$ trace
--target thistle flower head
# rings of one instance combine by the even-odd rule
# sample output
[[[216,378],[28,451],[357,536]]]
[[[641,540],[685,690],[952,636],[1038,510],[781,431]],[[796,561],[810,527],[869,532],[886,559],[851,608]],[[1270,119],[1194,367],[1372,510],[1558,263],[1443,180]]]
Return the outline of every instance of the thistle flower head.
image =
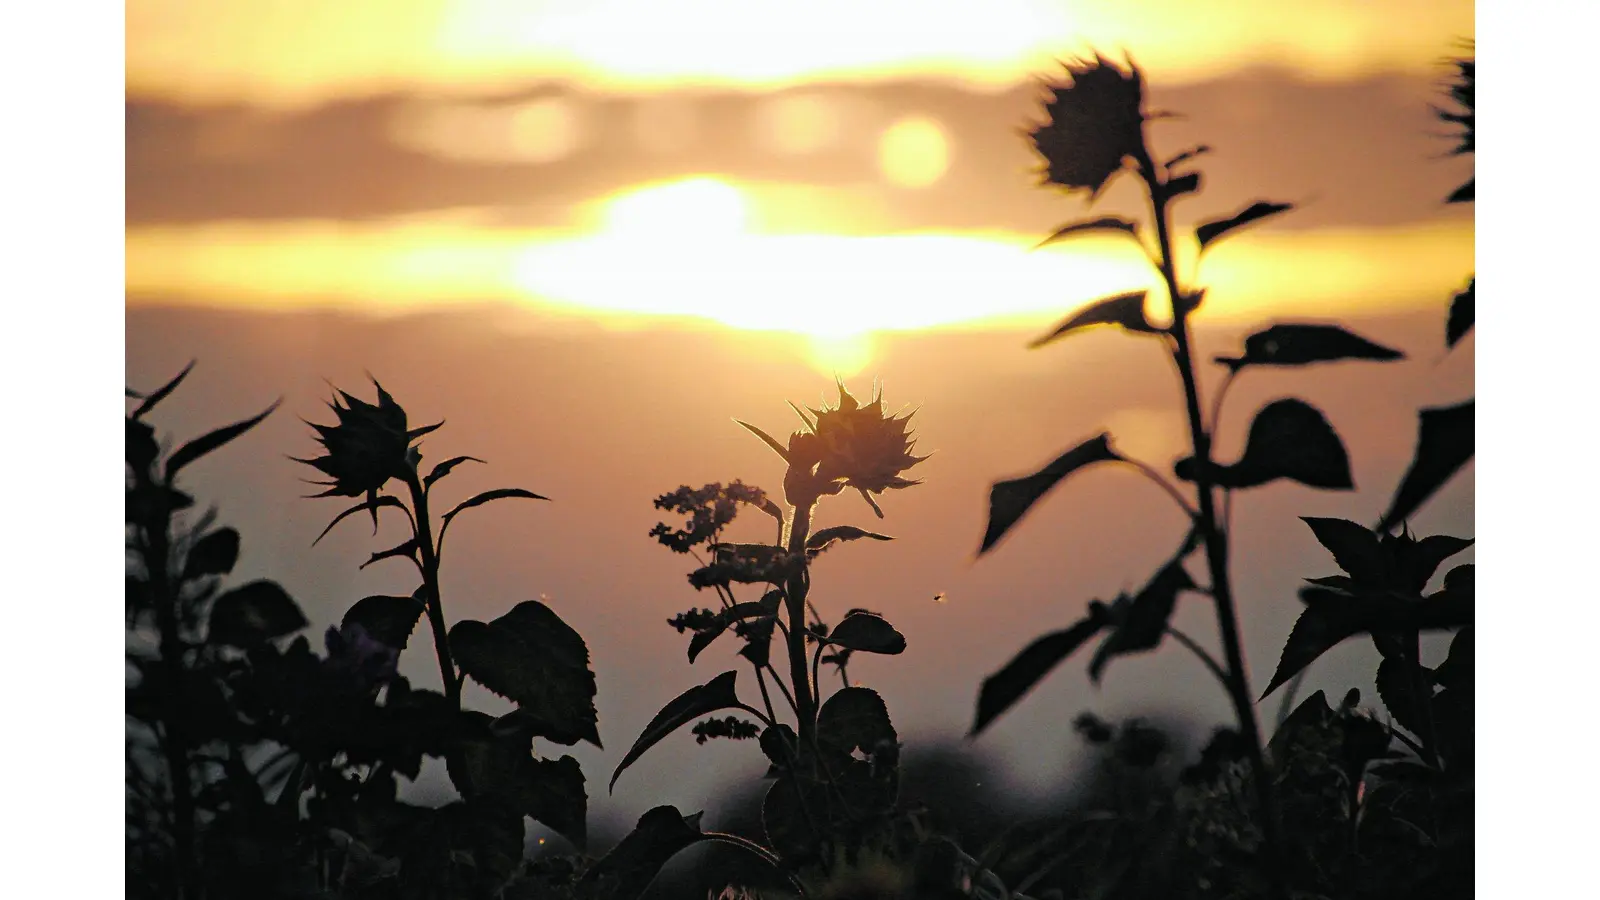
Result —
[[[1097,54],[1093,60],[1077,60],[1063,65],[1070,82],[1048,85],[1052,96],[1045,106],[1047,120],[1034,126],[1029,135],[1038,153],[1044,158],[1043,183],[1059,185],[1070,190],[1089,190],[1093,199],[1124,166],[1127,157],[1143,155],[1143,79],[1138,67],[1130,65],[1127,72]]]

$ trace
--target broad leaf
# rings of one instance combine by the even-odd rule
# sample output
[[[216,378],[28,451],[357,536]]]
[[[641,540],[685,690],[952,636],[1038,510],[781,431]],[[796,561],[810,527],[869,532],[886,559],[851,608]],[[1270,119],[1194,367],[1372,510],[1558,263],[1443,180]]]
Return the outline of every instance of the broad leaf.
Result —
[[[1081,221],[1062,226],[1034,248],[1038,249],[1075,235],[1101,232],[1122,233],[1137,238],[1137,229],[1135,223],[1122,218],[1111,216]]]
[[[151,466],[159,454],[159,446],[155,438],[152,426],[129,417],[125,422],[125,463],[142,477],[148,473]]]
[[[1252,423],[1242,457],[1235,464],[1215,466],[1212,482],[1219,486],[1238,489],[1254,487],[1282,478],[1296,481],[1311,487],[1333,490],[1350,490],[1353,485],[1347,453],[1339,437],[1320,412],[1305,402],[1293,399],[1280,399],[1262,409]],[[1175,472],[1182,480],[1194,481],[1194,459],[1190,457],[1176,463]]]
[[[1381,699],[1396,723],[1414,735],[1422,735],[1423,708],[1417,697],[1413,677],[1417,664],[1399,657],[1387,657],[1380,662],[1376,675],[1376,687]],[[1425,669],[1422,676],[1424,686],[1431,682],[1431,674]],[[1431,687],[1425,687],[1427,691],[1431,693]]]
[[[850,650],[889,655],[901,654],[906,648],[906,638],[883,618],[875,614],[863,612],[855,612],[846,616],[823,640],[827,643],[837,645]]]
[[[313,542],[313,547],[342,521],[350,516],[363,512],[372,512],[374,521],[374,535],[377,530],[376,514],[379,509],[388,507],[406,510],[404,504],[398,499],[389,495],[373,495],[372,497],[340,512],[324,529]]]
[[[291,633],[305,627],[309,623],[298,606],[278,584],[267,580],[256,580],[224,593],[215,600],[209,616],[209,640],[214,643],[238,647],[250,647]]]
[[[526,600],[490,623],[464,619],[449,630],[448,640],[455,660],[464,673],[491,691],[518,704],[517,720],[531,730],[532,734],[568,746],[582,739],[600,747],[594,699],[596,691],[595,678],[589,667],[588,651],[580,635],[544,604]]]
[[[139,406],[135,409],[129,418],[137,420],[141,418],[175,390],[178,385],[184,380],[196,364],[197,360],[191,360],[180,373],[160,388],[148,395]]]
[[[1377,534],[1354,522],[1335,518],[1301,517],[1303,521],[1310,527],[1319,543],[1331,553],[1339,567],[1349,575],[1355,583],[1377,585],[1387,583],[1390,573],[1390,562]]]
[[[1410,594],[1420,594],[1443,562],[1472,546],[1473,540],[1443,535],[1432,535],[1417,541],[1400,543],[1396,548],[1397,588]],[[1452,577],[1463,568],[1470,572],[1472,567],[1468,565],[1451,571]],[[1467,589],[1470,593],[1471,575],[1467,574]],[[1445,587],[1449,588],[1449,576]]]
[[[466,510],[498,499],[515,498],[522,498],[540,500],[550,499],[527,490],[516,488],[503,488],[483,492],[459,504],[441,517],[441,532],[455,516]]]
[[[735,691],[737,671],[727,671],[707,683],[689,689],[662,708],[645,728],[614,772],[609,786],[612,790],[621,773],[651,747],[680,727],[710,713],[725,709],[742,708]]]
[[[576,759],[566,755],[557,760],[534,759],[526,738],[501,738],[484,734],[460,742],[459,751],[448,756],[448,765],[457,788],[466,796],[506,805],[520,815],[529,816],[566,837],[580,848],[585,846],[587,801],[584,778]],[[488,720],[485,714],[468,712],[464,714]]]
[[[1201,177],[1199,173],[1188,173],[1168,181],[1165,187],[1165,192],[1169,198],[1176,198],[1188,194],[1198,192],[1201,185]]]
[[[1461,629],[1451,641],[1446,660],[1433,672],[1433,681],[1444,690],[1462,691],[1469,694],[1473,692],[1475,687],[1474,672],[1474,634],[1472,626],[1468,626]]]
[[[881,541],[892,541],[893,537],[861,529],[854,526],[843,525],[821,529],[811,535],[806,543],[808,556],[814,557],[828,549],[835,543],[866,539]]]
[[[1293,627],[1281,654],[1277,669],[1260,698],[1264,699],[1330,649],[1363,630],[1357,611],[1333,602],[1306,606]]]
[[[1173,562],[1161,569],[1118,615],[1114,605],[1113,610],[1114,630],[1097,649],[1089,664],[1089,673],[1092,681],[1098,684],[1106,666],[1113,657],[1147,651],[1157,647],[1164,636],[1179,593],[1196,587],[1181,563]]]
[[[1222,237],[1243,226],[1284,212],[1293,208],[1293,204],[1261,201],[1257,201],[1234,215],[1227,218],[1204,223],[1196,228],[1196,235],[1202,250]]]
[[[1144,304],[1148,291],[1136,291],[1098,300],[1069,317],[1048,334],[1031,342],[1029,348],[1041,347],[1077,330],[1099,325],[1119,325],[1130,332],[1141,333],[1155,333],[1159,330],[1150,324],[1144,313]]]
[[[1365,339],[1337,325],[1300,323],[1296,324],[1276,324],[1245,339],[1245,353],[1240,357],[1215,357],[1216,361],[1236,371],[1252,365],[1275,366],[1301,366],[1315,363],[1348,360],[1392,361],[1405,358],[1401,352]]]
[[[206,535],[188,552],[182,577],[186,581],[204,577],[225,575],[232,570],[238,558],[240,547],[240,535],[235,529],[224,527]]]
[[[1123,459],[1110,447],[1109,434],[1101,434],[1069,450],[1031,476],[995,483],[990,492],[988,525],[979,552],[980,556],[990,550],[1008,530],[1016,524],[1031,507],[1037,501],[1060,481],[1077,470],[1096,462],[1114,461]]]
[[[166,472],[169,483],[182,468],[226,444],[257,425],[275,410],[281,404],[281,399],[272,404],[260,414],[245,420],[217,429],[189,442],[174,452],[167,462]]]
[[[424,610],[424,603],[414,596],[372,595],[357,601],[343,616],[342,625],[359,624],[373,640],[397,649],[405,649],[409,638]]]
[[[1375,530],[1385,533],[1412,515],[1473,457],[1475,442],[1474,401],[1470,400],[1456,406],[1422,410],[1419,419],[1419,434],[1416,453],[1386,513]]]
[[[677,853],[707,838],[699,829],[700,814],[685,818],[674,806],[660,806],[647,811],[639,820],[634,830],[628,834],[605,856],[586,871],[579,885],[588,889],[581,895],[596,900],[636,900],[641,897],[665,864]]]
[[[1446,343],[1448,348],[1452,348],[1473,328],[1475,312],[1475,277],[1464,291],[1455,295],[1450,306],[1446,331]]]
[[[483,463],[483,460],[469,456],[458,456],[436,464],[425,478],[423,483],[425,489],[430,488],[437,481],[449,474],[455,467],[464,462],[474,462]]]
[[[818,739],[846,753],[860,752],[870,756],[884,746],[894,747],[898,739],[883,700],[875,691],[862,687],[848,687],[835,692],[822,706],[818,713],[817,728]]]
[[[998,672],[984,680],[980,689],[975,719],[968,736],[975,736],[1013,705],[1047,674],[1101,630],[1105,623],[1100,617],[1090,616],[1065,629],[1046,635],[1032,642]]]

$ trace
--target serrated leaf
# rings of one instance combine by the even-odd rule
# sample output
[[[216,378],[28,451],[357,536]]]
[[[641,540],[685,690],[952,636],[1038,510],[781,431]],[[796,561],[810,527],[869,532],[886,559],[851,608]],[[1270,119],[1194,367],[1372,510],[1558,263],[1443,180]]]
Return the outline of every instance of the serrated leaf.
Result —
[[[1386,583],[1390,574],[1389,560],[1377,534],[1354,522],[1335,518],[1301,517],[1303,521],[1310,527],[1319,543],[1332,554],[1337,565],[1350,576],[1354,582],[1375,585]],[[1321,580],[1313,580],[1321,585]]]
[[[1446,330],[1446,340],[1447,348],[1452,348],[1473,328],[1475,312],[1475,277],[1464,291],[1455,295],[1450,306]]]
[[[845,617],[823,640],[827,643],[843,647],[850,650],[889,655],[894,655],[904,652],[906,645],[905,637],[883,618],[875,614],[863,612],[853,612]]]
[[[240,534],[234,529],[225,527],[209,533],[196,543],[187,556],[182,577],[185,581],[228,574],[236,564],[240,549]]]
[[[870,756],[882,743],[897,744],[898,738],[881,696],[871,689],[860,687],[847,687],[836,692],[823,704],[818,713],[817,726],[817,738],[846,753],[859,751]]]
[[[1276,671],[1260,699],[1266,698],[1330,649],[1347,639],[1361,633],[1361,623],[1355,610],[1347,609],[1334,602],[1308,605],[1296,621],[1282,651]]]
[[[1442,563],[1473,545],[1473,540],[1444,535],[1432,535],[1415,542],[1403,544],[1397,553],[1400,583],[1396,587],[1411,593],[1421,593]],[[1467,589],[1470,593],[1470,574]],[[1446,590],[1449,586],[1449,577],[1447,576]],[[1452,575],[1460,569],[1452,570]]]
[[[424,611],[424,603],[412,596],[372,595],[357,601],[343,616],[342,625],[359,624],[372,639],[396,649],[404,649],[407,645],[409,637]]]
[[[1098,685],[1105,667],[1113,657],[1147,651],[1157,647],[1164,636],[1179,593],[1196,587],[1181,563],[1173,562],[1165,566],[1135,595],[1111,633],[1097,649],[1089,664],[1089,673],[1092,681]]]
[[[379,561],[390,558],[403,557],[410,559],[415,563],[419,545],[417,540],[413,538],[389,549],[373,553],[371,557],[357,568],[362,569]]]
[[[250,647],[292,633],[309,624],[298,606],[278,584],[268,580],[255,580],[229,591],[218,597],[212,606],[208,624],[208,640],[213,643],[239,647]]]
[[[424,479],[424,489],[430,488],[435,482],[449,474],[455,467],[464,462],[477,462],[481,464],[483,460],[469,456],[459,456],[437,463]]]
[[[988,524],[979,552],[980,556],[990,550],[1010,528],[1014,526],[1033,505],[1060,481],[1079,469],[1096,462],[1113,461],[1123,459],[1110,448],[1109,434],[1101,434],[1069,450],[1031,476],[995,483],[990,491]]]
[[[520,815],[529,816],[566,837],[580,848],[585,846],[587,801],[584,778],[578,763],[572,756],[564,756],[557,760],[535,759],[531,754],[526,737],[499,738],[485,732],[476,737],[462,741],[457,752],[447,757],[453,780],[466,797],[504,805]],[[464,712],[464,716],[480,717],[485,723],[489,717],[480,713]]]
[[[983,681],[977,703],[976,716],[968,736],[975,736],[1018,701],[1053,669],[1101,630],[1104,621],[1091,615],[1065,629],[1048,634],[1032,642],[998,672]]]
[[[651,747],[680,727],[710,713],[725,709],[742,708],[736,693],[737,671],[727,671],[704,684],[689,689],[662,708],[645,728],[614,772],[609,786],[612,790],[621,773]]]
[[[736,419],[735,422],[755,435],[787,462],[789,461],[789,454],[787,448],[782,444],[762,430],[752,424]]]
[[[893,541],[893,537],[869,531],[853,526],[842,525],[820,529],[810,536],[806,544],[808,556],[814,557],[828,549],[835,543],[866,539],[881,541]]]
[[[551,609],[538,601],[524,601],[490,623],[464,619],[451,628],[447,639],[456,661],[464,673],[491,691],[518,704],[518,720],[536,736],[569,746],[582,739],[600,747],[594,699],[597,687],[584,640]]]
[[[1416,453],[1386,513],[1375,530],[1386,533],[1412,515],[1473,457],[1475,444],[1475,424],[1474,401],[1469,400],[1455,406],[1422,410],[1419,417],[1419,434]]]
[[[1158,329],[1150,324],[1144,313],[1144,304],[1148,291],[1136,291],[1101,299],[1092,303],[1070,316],[1049,333],[1033,341],[1027,346],[1031,349],[1041,347],[1075,331],[1099,325],[1118,325],[1131,332],[1140,333],[1157,333]]]
[[[345,519],[361,512],[369,511],[373,513],[374,519],[374,534],[376,534],[376,513],[378,509],[389,507],[405,510],[406,508],[401,501],[391,495],[376,495],[340,512],[324,529],[313,542],[313,546],[320,542],[335,526]]]
[[[149,412],[160,402],[172,393],[176,388],[186,377],[196,364],[197,360],[192,360],[173,379],[146,397],[130,416],[131,419],[137,420]],[[134,393],[129,390],[130,396]]]
[[[1203,250],[1220,238],[1241,227],[1284,212],[1293,208],[1293,204],[1262,201],[1257,201],[1230,217],[1205,223],[1197,227],[1196,236]]]
[[[1423,712],[1413,689],[1412,673],[1416,664],[1399,657],[1387,657],[1380,662],[1376,674],[1376,687],[1381,699],[1395,721],[1414,735],[1422,735]]]
[[[1288,367],[1349,360],[1390,361],[1404,359],[1404,353],[1371,341],[1336,325],[1312,323],[1286,323],[1271,326],[1246,338],[1242,357],[1215,357],[1216,361],[1236,371],[1252,365]]]
[[[516,488],[502,488],[483,492],[462,502],[441,517],[441,532],[455,516],[464,511],[498,499],[519,498],[542,500],[550,499],[524,489]]]
[[[248,419],[217,429],[189,442],[174,452],[167,462],[166,472],[169,483],[182,468],[233,440],[257,425],[275,410],[281,402],[280,398],[259,414]]]
[[[1135,223],[1119,217],[1110,216],[1076,222],[1062,226],[1033,248],[1038,249],[1076,235],[1100,232],[1122,233],[1137,238],[1137,228]]]
[[[1213,483],[1218,486],[1237,489],[1255,487],[1282,478],[1296,481],[1311,487],[1332,490],[1348,490],[1354,488],[1347,452],[1337,434],[1319,411],[1302,400],[1280,399],[1263,408],[1252,422],[1243,455],[1235,464],[1214,466]],[[1194,458],[1188,457],[1176,463],[1175,472],[1179,479],[1194,481]]]

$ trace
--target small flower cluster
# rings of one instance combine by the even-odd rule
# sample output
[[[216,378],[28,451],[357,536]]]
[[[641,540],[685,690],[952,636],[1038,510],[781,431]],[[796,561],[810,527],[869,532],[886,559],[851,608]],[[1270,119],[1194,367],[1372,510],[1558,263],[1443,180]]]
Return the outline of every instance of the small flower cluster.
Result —
[[[698,744],[704,744],[707,740],[715,738],[725,738],[733,740],[745,740],[757,738],[761,729],[754,723],[745,721],[734,716],[729,716],[721,719],[713,718],[702,721],[693,726],[691,733],[695,735]]]
[[[687,630],[696,632],[705,630],[719,623],[720,619],[719,614],[709,609],[692,609],[679,614],[668,620],[668,624],[676,629],[680,635]]]
[[[693,547],[713,540],[736,516],[739,502],[761,507],[771,505],[763,490],[735,481],[730,484],[710,483],[696,490],[686,485],[673,492],[658,497],[654,502],[656,508],[688,516],[683,529],[673,529],[664,523],[657,524],[649,534],[674,552],[686,553]]]

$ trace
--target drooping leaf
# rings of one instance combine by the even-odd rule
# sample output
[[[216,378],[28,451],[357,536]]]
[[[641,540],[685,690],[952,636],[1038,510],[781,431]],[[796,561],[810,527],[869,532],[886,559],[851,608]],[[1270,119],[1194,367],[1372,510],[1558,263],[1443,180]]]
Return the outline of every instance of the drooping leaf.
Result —
[[[1293,204],[1262,201],[1257,201],[1232,216],[1204,223],[1196,228],[1196,236],[1203,250],[1220,238],[1243,226],[1284,212],[1293,208]]]
[[[862,687],[848,687],[835,692],[822,706],[818,713],[817,728],[818,739],[848,753],[858,751],[869,755],[882,744],[894,745],[898,739],[883,700],[875,691]]]
[[[1018,701],[1053,669],[1101,630],[1105,623],[1100,617],[1088,616],[1068,628],[1048,634],[1032,642],[998,672],[984,680],[980,689],[975,719],[968,736],[975,736]]]
[[[1403,359],[1405,354],[1391,348],[1375,343],[1336,325],[1312,323],[1275,324],[1246,338],[1244,354],[1240,357],[1216,357],[1215,361],[1237,371],[1252,365],[1275,366],[1300,366],[1323,362],[1354,360],[1389,361]]]
[[[883,618],[875,614],[863,612],[853,612],[845,617],[823,640],[850,650],[889,655],[894,655],[904,652],[906,645],[906,638]]]
[[[1455,295],[1451,304],[1447,321],[1446,336],[1447,348],[1452,348],[1473,328],[1475,312],[1475,277],[1464,291]]]
[[[1212,148],[1208,145],[1201,144],[1183,151],[1166,161],[1163,165],[1169,170],[1184,162],[1210,152]]]
[[[213,604],[209,619],[209,640],[214,643],[238,647],[250,647],[291,633],[305,627],[309,623],[298,606],[278,584],[268,580],[255,580],[222,594]]]
[[[979,552],[980,556],[990,550],[1010,528],[1014,526],[1038,500],[1060,481],[1079,469],[1096,462],[1113,461],[1122,459],[1110,446],[1108,433],[1088,440],[1066,452],[1033,475],[994,484],[990,493],[988,525]]]
[[[372,595],[357,601],[343,616],[342,625],[359,624],[372,639],[396,649],[405,649],[409,638],[424,610],[424,602],[413,596]]]
[[[1319,543],[1333,555],[1335,561],[1355,582],[1374,585],[1385,583],[1389,576],[1389,561],[1377,534],[1354,522],[1335,518],[1301,517],[1303,521],[1310,527]]]
[[[1132,237],[1137,237],[1137,229],[1135,223],[1119,217],[1109,216],[1072,223],[1062,226],[1033,249],[1038,249],[1076,235],[1101,232],[1124,233]]]
[[[845,542],[863,539],[871,539],[879,541],[890,541],[894,539],[890,536],[864,530],[854,526],[843,525],[820,529],[810,536],[806,544],[808,556],[814,557],[828,549],[837,542]]]
[[[588,650],[581,636],[548,607],[537,601],[524,601],[490,623],[464,619],[451,628],[447,638],[455,660],[464,673],[491,691],[518,704],[517,721],[537,736],[568,746],[582,739],[600,747],[595,706],[596,682],[589,665]]]
[[[798,738],[792,727],[786,724],[781,723],[764,729],[759,738],[760,747],[773,766],[782,769],[789,768],[798,754]]]
[[[1165,189],[1168,198],[1176,198],[1188,194],[1198,192],[1201,185],[1201,175],[1195,171],[1172,179],[1167,182]]]
[[[662,708],[645,728],[614,772],[609,786],[612,790],[621,773],[651,747],[680,727],[710,713],[726,709],[742,707],[735,690],[737,671],[727,671],[706,683],[689,689]]]
[[[515,498],[522,498],[540,500],[548,500],[548,498],[520,488],[502,488],[483,492],[459,504],[444,515],[441,519],[441,532],[455,516],[466,510],[498,499]]]
[[[1334,602],[1324,604],[1308,605],[1298,618],[1283,648],[1276,671],[1260,698],[1267,697],[1330,649],[1347,639],[1361,633],[1361,624],[1357,612]]]
[[[1469,180],[1459,187],[1448,196],[1445,202],[1450,203],[1473,202],[1475,198],[1475,178]]]
[[[1283,477],[1312,487],[1333,490],[1348,490],[1354,488],[1347,453],[1337,434],[1319,411],[1302,400],[1280,399],[1263,408],[1252,422],[1244,452],[1239,461],[1231,465],[1215,465],[1212,482],[1219,486],[1238,489],[1258,486]],[[1182,480],[1193,481],[1195,465],[1191,456],[1176,463],[1175,472]]]
[[[185,581],[210,576],[225,575],[231,571],[237,560],[240,548],[240,534],[234,529],[224,527],[205,535],[188,553],[182,577]]]
[[[280,398],[259,414],[248,419],[217,429],[187,443],[174,452],[167,462],[166,475],[169,483],[182,468],[233,440],[258,424],[274,411],[281,402]]]
[[[386,550],[376,552],[364,563],[358,568],[362,569],[384,559],[399,557],[404,557],[415,561],[419,546],[417,540],[413,538]]]
[[[1164,636],[1179,593],[1196,586],[1180,562],[1173,562],[1163,567],[1126,607],[1120,616],[1113,614],[1113,631],[1097,649],[1089,665],[1090,679],[1098,685],[1106,665],[1113,657],[1147,651],[1157,647]]]
[[[435,482],[449,474],[455,467],[464,462],[474,462],[483,463],[484,461],[475,457],[467,456],[459,456],[443,461],[435,465],[424,480],[424,489],[430,488]]]
[[[520,815],[529,816],[566,837],[580,848],[585,846],[587,801],[584,778],[576,760],[568,755],[557,760],[533,758],[527,737],[496,737],[485,729],[459,743],[459,751],[446,757],[453,781],[464,796],[505,805]],[[463,716],[478,718],[485,725],[489,716],[474,712],[463,712]]]
[[[1474,637],[1473,628],[1469,626],[1461,629],[1451,641],[1446,660],[1433,672],[1434,682],[1443,689],[1472,693],[1475,687],[1474,676]]]
[[[580,881],[580,886],[592,892],[583,894],[599,900],[638,900],[666,863],[679,852],[706,838],[699,828],[700,813],[686,818],[673,806],[660,806],[647,811],[639,820],[634,830],[628,834],[604,857],[586,871]]]
[[[196,364],[197,360],[191,360],[174,378],[160,388],[148,395],[129,417],[137,421],[153,409],[160,402],[168,396],[186,377]]]
[[[757,427],[736,418],[736,423],[748,430],[760,439],[778,454],[785,462],[789,462],[789,454],[787,448],[781,443]]]
[[[324,529],[313,542],[313,547],[344,519],[361,512],[371,512],[374,517],[374,533],[376,533],[376,512],[382,508],[397,508],[403,510],[407,509],[403,503],[392,495],[375,495],[340,512]]]
[[[1419,417],[1419,434],[1416,453],[1387,511],[1375,530],[1385,533],[1409,517],[1473,457],[1475,444],[1475,426],[1474,401],[1469,400],[1455,406],[1422,410]]]
[[[714,624],[709,627],[695,631],[689,644],[687,653],[689,662],[693,663],[701,652],[712,644],[717,637],[725,633],[729,626],[729,620],[720,614]]]
[[[1141,333],[1157,333],[1158,329],[1150,324],[1144,313],[1144,302],[1148,291],[1138,291],[1121,294],[1098,300],[1070,316],[1049,333],[1033,341],[1028,345],[1030,349],[1041,347],[1077,330],[1099,325],[1119,325],[1130,332]]]
[[[1395,721],[1414,735],[1421,735],[1423,718],[1422,707],[1414,689],[1413,674],[1417,664],[1401,657],[1387,657],[1380,662],[1376,675],[1376,687],[1381,699]],[[1422,675],[1424,684],[1431,683],[1430,673],[1425,669]]]

